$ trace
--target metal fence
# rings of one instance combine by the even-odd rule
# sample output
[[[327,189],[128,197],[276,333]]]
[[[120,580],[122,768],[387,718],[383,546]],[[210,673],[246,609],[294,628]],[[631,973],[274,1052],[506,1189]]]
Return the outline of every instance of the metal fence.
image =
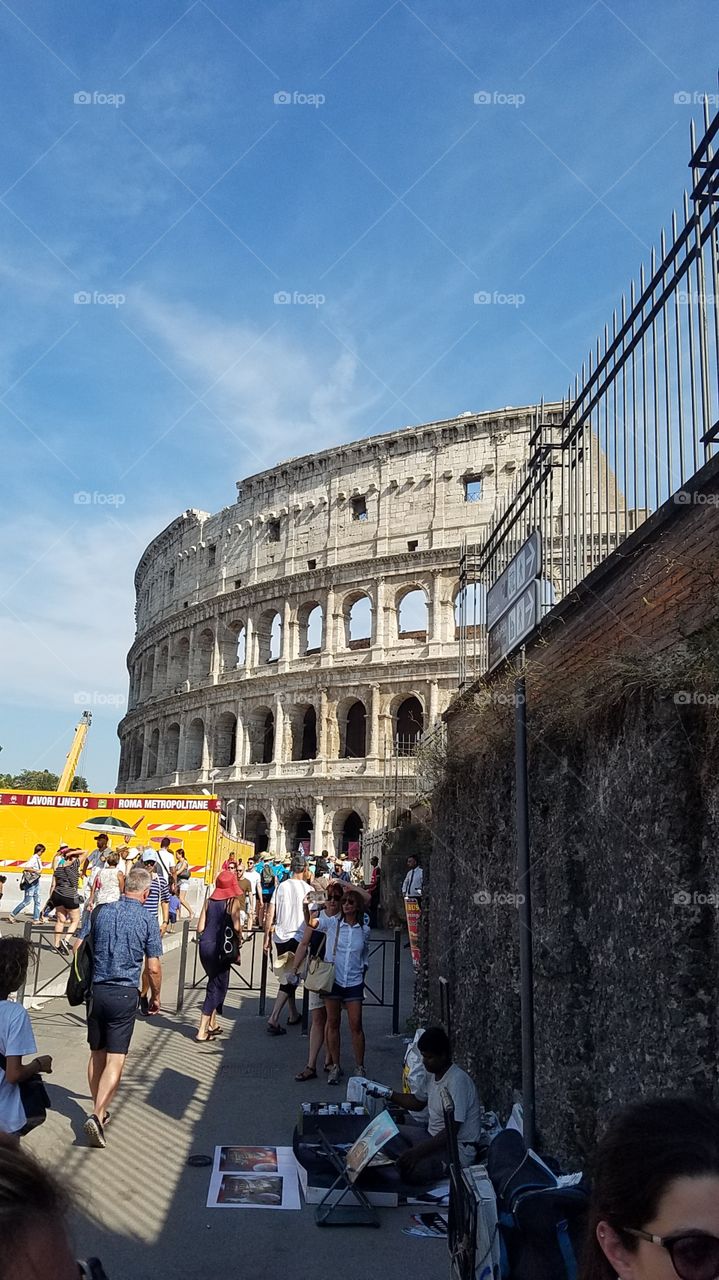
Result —
[[[623,541],[669,498],[684,502],[683,486],[719,448],[719,156],[716,152],[719,114],[712,121],[705,101],[703,135],[697,142],[694,121],[691,127],[691,191],[684,193],[681,219],[673,212],[669,236],[662,230],[659,248],[631,285],[561,403],[537,406],[528,456],[494,515],[483,543],[463,546],[460,567],[460,687],[487,669],[486,592],[534,529],[541,534],[543,557],[539,610],[543,613],[572,590]]]

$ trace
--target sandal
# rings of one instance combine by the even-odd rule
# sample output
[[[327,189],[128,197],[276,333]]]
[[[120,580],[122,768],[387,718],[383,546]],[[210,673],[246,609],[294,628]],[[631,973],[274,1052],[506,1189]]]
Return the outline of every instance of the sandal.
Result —
[[[302,1015],[298,1015],[298,1017],[294,1019],[288,1019],[287,1024],[289,1026],[299,1025],[302,1021]]]
[[[307,1067],[295,1075],[295,1081],[300,1082],[305,1082],[310,1080],[317,1079],[317,1071],[313,1068]]]

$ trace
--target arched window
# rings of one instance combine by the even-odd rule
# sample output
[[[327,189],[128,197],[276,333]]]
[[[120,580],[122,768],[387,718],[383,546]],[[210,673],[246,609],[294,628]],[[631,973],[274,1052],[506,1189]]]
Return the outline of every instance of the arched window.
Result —
[[[244,622],[237,620],[227,622],[221,622],[218,629],[218,636],[222,671],[231,671],[244,666],[245,662],[246,631]]]
[[[275,610],[268,610],[260,616],[257,628],[257,645],[258,661],[260,665],[277,662],[281,654],[282,648],[282,620],[280,614]]]
[[[371,647],[372,627],[372,603],[370,597],[365,593],[360,593],[349,597],[344,602],[343,611],[345,626],[345,641],[348,648],[353,649],[363,649]]]
[[[255,764],[272,763],[274,747],[274,715],[268,707],[259,707],[254,710],[249,717],[248,723],[250,743],[250,762]]]
[[[178,767],[179,746],[180,740],[180,727],[178,723],[173,723],[168,726],[164,733],[164,750],[163,773],[173,773],[177,771]]]
[[[333,820],[333,833],[335,841],[336,850],[339,855],[348,855],[354,857],[359,857],[363,827],[363,821],[359,814],[353,810],[338,811]]]
[[[311,835],[313,828],[312,820],[306,810],[298,809],[292,811],[286,816],[284,824],[286,836],[286,849],[290,854],[299,852],[308,853],[311,846]]]
[[[299,646],[300,656],[317,653],[321,650],[323,642],[323,611],[321,605],[313,601],[302,604],[298,611]]]
[[[159,736],[159,728],[155,727],[152,731],[148,751],[148,756],[147,777],[153,777],[157,774],[158,770]]]
[[[425,641],[427,637],[428,623],[428,607],[425,592],[419,588],[412,588],[404,593],[398,600],[397,615],[398,638],[417,641]]]
[[[210,628],[204,628],[196,639],[193,665],[194,673],[194,679],[199,680],[204,679],[211,673],[214,643],[214,633]]]
[[[212,764],[219,768],[229,767],[235,763],[236,756],[237,716],[232,711],[225,711],[218,718],[216,725],[213,757]]]
[[[186,680],[189,674],[190,642],[188,636],[181,636],[175,642],[170,663],[170,684],[172,688],[176,688]]]
[[[143,699],[147,698],[152,692],[153,685],[154,665],[154,652],[146,654],[143,664],[142,676],[141,697]]]
[[[349,707],[346,713],[346,720],[343,758],[364,758],[366,754],[366,710],[364,704],[360,701],[355,701]]]
[[[203,765],[205,738],[205,728],[203,719],[197,716],[190,724],[187,736],[185,754],[185,771],[196,771],[202,769]]]
[[[455,627],[457,631],[462,624],[462,616],[465,626],[472,635],[471,628],[486,626],[486,589],[482,583],[468,583],[465,588],[458,591],[454,600]]]
[[[415,754],[424,729],[424,715],[422,705],[417,697],[413,695],[401,701],[397,708],[395,719],[395,754],[399,756],[411,756]]]
[[[268,848],[268,826],[264,812],[257,810],[251,810],[244,815],[242,826],[242,837],[254,846],[256,855],[265,852]]]
[[[133,739],[131,776],[133,780],[140,779],[142,772],[143,744],[143,736],[142,731],[138,729],[135,732]]]

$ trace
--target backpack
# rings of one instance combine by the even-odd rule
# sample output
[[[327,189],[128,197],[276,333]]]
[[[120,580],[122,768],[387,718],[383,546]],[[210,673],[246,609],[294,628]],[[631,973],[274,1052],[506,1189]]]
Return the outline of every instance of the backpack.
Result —
[[[90,931],[75,950],[73,954],[69,969],[65,992],[69,1004],[74,1007],[81,1005],[87,1000],[91,991],[94,960],[94,955],[92,941],[92,924]]]
[[[274,887],[275,875],[272,865],[266,862],[263,866],[261,874],[261,885],[263,889]]]
[[[587,1184],[561,1186],[556,1175],[532,1152],[527,1150],[521,1134],[515,1130],[503,1130],[491,1143],[487,1163],[489,1175],[497,1195],[501,1238],[502,1276],[514,1280],[576,1280],[579,1256],[582,1246],[588,1206]]]

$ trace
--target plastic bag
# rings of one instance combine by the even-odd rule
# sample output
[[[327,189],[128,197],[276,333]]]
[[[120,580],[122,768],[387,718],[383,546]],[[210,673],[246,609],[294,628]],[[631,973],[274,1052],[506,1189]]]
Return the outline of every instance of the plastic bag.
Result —
[[[406,1093],[411,1093],[421,1099],[426,1099],[428,1095],[428,1086],[427,1075],[417,1043],[424,1033],[424,1028],[418,1028],[405,1053],[402,1077],[402,1090]],[[428,1117],[428,1107],[425,1106],[421,1111],[413,1111],[407,1114],[410,1120],[421,1124],[426,1124]]]

